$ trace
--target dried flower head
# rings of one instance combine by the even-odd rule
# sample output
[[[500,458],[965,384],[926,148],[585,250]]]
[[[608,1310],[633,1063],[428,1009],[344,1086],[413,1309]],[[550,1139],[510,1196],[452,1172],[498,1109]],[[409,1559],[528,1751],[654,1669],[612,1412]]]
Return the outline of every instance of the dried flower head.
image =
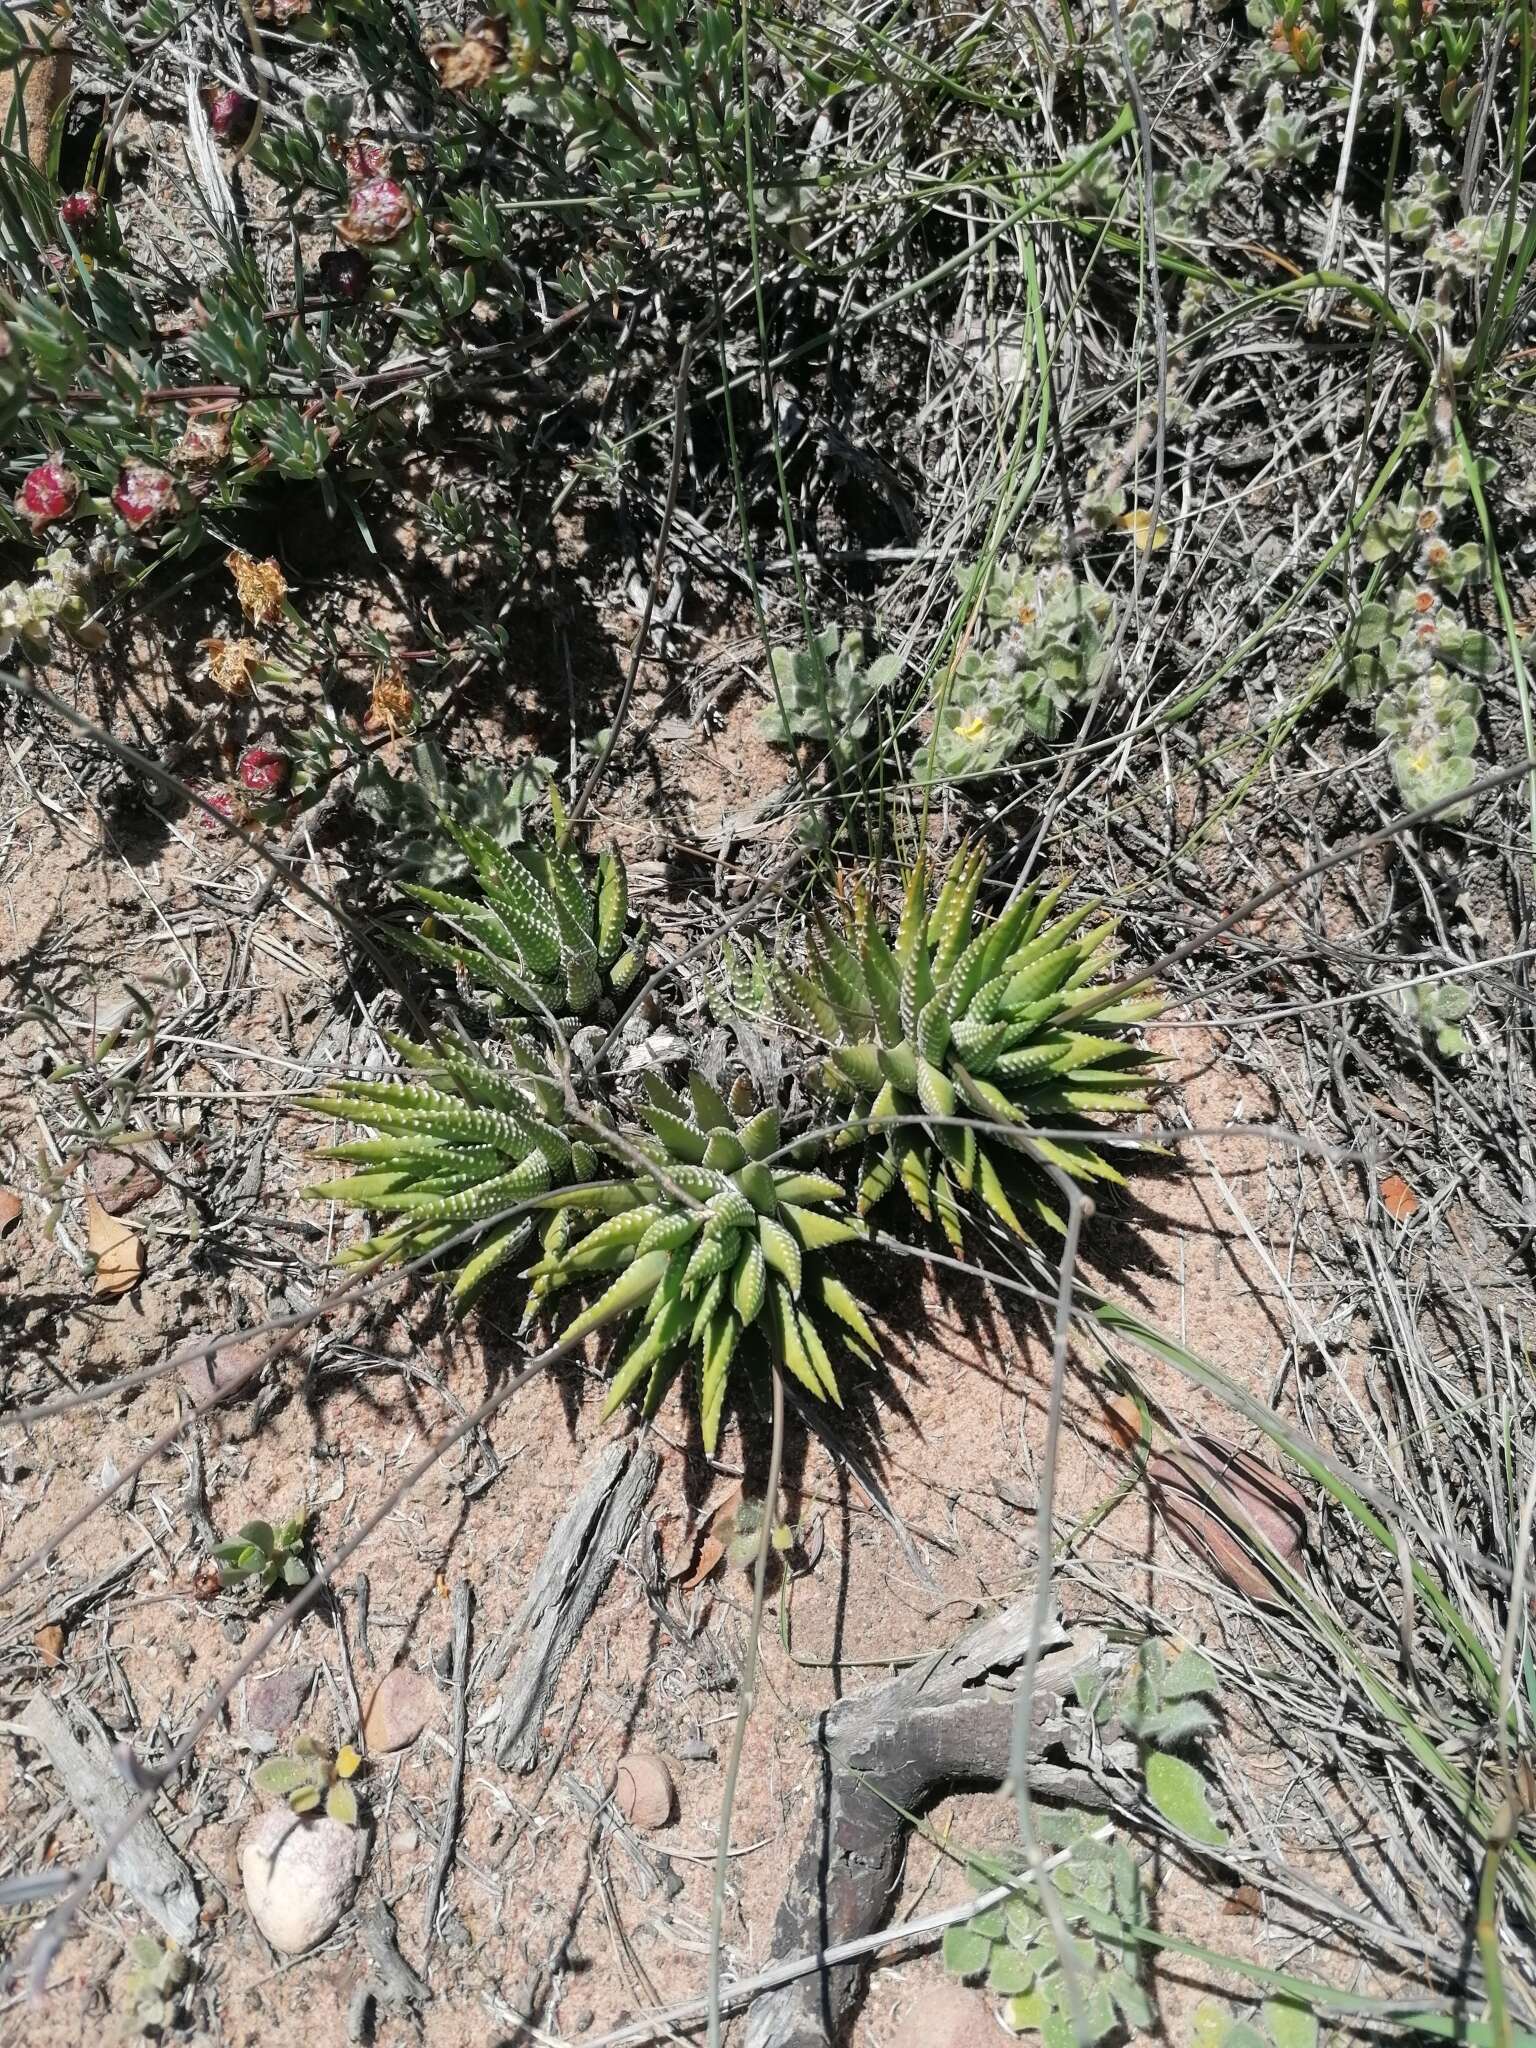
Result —
[[[186,469],[200,471],[212,469],[222,462],[229,453],[231,444],[231,425],[228,413],[219,412],[194,415],[189,418],[182,434],[172,449],[173,458]]]
[[[353,189],[346,214],[337,224],[337,234],[350,245],[377,246],[394,241],[410,223],[414,209],[409,195],[396,180],[386,177],[370,177]]]
[[[231,699],[242,699],[251,693],[255,674],[261,661],[261,650],[253,641],[242,638],[232,640],[214,636],[199,643],[208,656],[210,676],[220,690]]]
[[[1436,538],[1429,541],[1423,549],[1420,558],[1421,566],[1428,572],[1433,574],[1445,570],[1451,562],[1452,551],[1449,545],[1444,539]]]
[[[253,12],[258,20],[279,27],[285,26],[293,20],[302,18],[311,12],[312,0],[258,0]]]
[[[176,493],[174,481],[167,472],[151,465],[131,463],[120,472],[112,493],[113,505],[131,530],[137,532],[149,526],[175,505]]]
[[[492,79],[506,59],[506,32],[504,23],[486,17],[460,39],[446,34],[429,46],[428,53],[439,82],[447,92],[468,92],[483,86]]]
[[[349,186],[355,187],[376,178],[387,176],[390,170],[390,145],[368,136],[358,136],[348,142],[342,155]]]
[[[369,707],[364,719],[364,732],[387,731],[391,738],[396,738],[402,730],[410,724],[415,712],[415,698],[400,664],[392,662],[380,672],[373,685]]]
[[[259,563],[242,550],[235,549],[226,558],[226,564],[234,578],[239,603],[246,616],[257,625],[269,624],[281,616],[287,599],[288,586],[276,560],[269,557]]]
[[[17,513],[36,534],[55,521],[68,517],[74,507],[80,491],[79,480],[58,457],[52,457],[29,471],[14,501]]]

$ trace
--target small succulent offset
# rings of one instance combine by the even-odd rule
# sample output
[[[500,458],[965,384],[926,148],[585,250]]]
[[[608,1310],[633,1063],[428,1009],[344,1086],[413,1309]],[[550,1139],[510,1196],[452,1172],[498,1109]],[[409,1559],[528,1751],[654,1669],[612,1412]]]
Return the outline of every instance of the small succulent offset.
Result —
[[[395,934],[406,951],[452,971],[462,986],[482,991],[496,1008],[561,1026],[589,1017],[606,1018],[644,966],[643,934],[629,930],[627,872],[616,849],[605,849],[594,866],[567,845],[568,821],[557,793],[549,791],[555,833],[506,848],[478,827],[464,825],[445,811],[441,823],[463,855],[481,894],[475,898],[410,881],[405,892],[423,904],[456,935],[445,941],[431,929]]]
[[[1054,741],[1073,707],[1089,695],[1102,678],[1113,619],[1113,601],[1094,581],[1057,562],[1033,565],[1012,554],[993,564],[983,589],[972,645],[957,665],[948,698],[937,720],[928,769],[940,781],[991,772],[1005,763],[1027,736]],[[975,569],[958,572],[962,590],[970,589]]]
[[[1404,581],[1390,604],[1370,602],[1360,608],[1351,642],[1353,651],[1345,679],[1345,691],[1355,702],[1376,702],[1388,688],[1422,677],[1438,663],[1446,663],[1472,675],[1487,676],[1497,672],[1501,658],[1497,644],[1487,633],[1467,627],[1443,602],[1434,586]]]
[[[1254,163],[1262,168],[1275,169],[1293,165],[1306,166],[1312,163],[1320,146],[1320,137],[1313,132],[1307,113],[1302,108],[1287,109],[1283,88],[1277,83],[1271,85],[1266,98],[1264,114],[1252,153]]]
[[[1224,1845],[1229,1838],[1210,1810],[1205,1774],[1181,1752],[1202,1741],[1218,1724],[1209,1702],[1219,1690],[1218,1674],[1208,1659],[1190,1647],[1170,1660],[1161,1641],[1153,1637],[1142,1644],[1126,1671],[1112,1677],[1091,1671],[1080,1674],[1075,1684],[1079,1700],[1101,1728],[1114,1727],[1136,1741],[1148,1799],[1165,1820],[1191,1838],[1214,1848]]]
[[[1469,1050],[1469,1042],[1460,1027],[1472,1005],[1471,993],[1461,981],[1442,979],[1436,981],[1416,984],[1401,992],[1400,1001],[1425,1038],[1443,1058],[1456,1058]]]
[[[1042,1851],[1070,1851],[1069,1859],[1052,1869],[1049,1879],[1064,1922],[1082,1930],[1068,1933],[1065,1954],[1050,1915],[1023,1881],[1017,1894],[946,1930],[942,1947],[945,1966],[957,1978],[985,1980],[987,1989],[1003,1997],[1002,2018],[1014,2032],[1039,2033],[1046,2048],[1092,2048],[1122,2024],[1136,2032],[1153,2026],[1153,2008],[1142,1982],[1137,1929],[1146,1923],[1142,1878],[1130,1848],[1122,1838],[1101,1839],[1088,1818],[1071,1810],[1036,1809],[1033,1826]],[[966,1872],[978,1892],[1023,1878],[1029,1863],[1021,1850],[1005,1856],[973,1856]]]
[[[1091,906],[1051,921],[1062,891],[1017,890],[996,916],[976,910],[987,859],[980,850],[962,847],[944,874],[930,904],[927,857],[919,857],[910,874],[894,945],[870,896],[857,886],[839,924],[819,920],[804,972],[782,967],[776,975],[777,995],[788,1018],[824,1049],[812,1081],[847,1120],[841,1143],[868,1146],[857,1210],[864,1215],[899,1183],[924,1221],[937,1220],[952,1244],[961,1243],[961,1206],[973,1194],[1012,1232],[1030,1236],[1019,1210],[1058,1233],[1064,1227],[1047,1165],[1078,1179],[1123,1180],[1089,1141],[1091,1112],[1139,1112],[1155,1056],[1125,1032],[1163,1007],[1157,998],[1128,1000],[1092,984],[1107,964],[1112,922],[1085,929]],[[1082,1126],[1083,1141],[1030,1135],[1041,1124]],[[1081,1006],[1081,1016],[1062,1029],[1053,1020]],[[974,1120],[999,1128],[982,1143]]]
[[[1436,665],[1398,684],[1381,700],[1376,713],[1377,731],[1399,742],[1392,750],[1392,768],[1404,803],[1413,811],[1468,788],[1476,779],[1475,751],[1482,697],[1475,684]],[[1442,809],[1435,822],[1448,823],[1466,818],[1470,804],[1455,804]]]
[[[474,872],[472,860],[443,824],[448,818],[467,832],[478,832],[505,850],[524,837],[524,816],[540,794],[554,768],[553,760],[534,758],[508,774],[486,762],[450,769],[437,743],[427,738],[412,748],[409,775],[395,773],[376,752],[363,759],[352,786],[352,803],[383,837],[375,842],[376,864],[407,879],[438,887],[460,884]]]
[[[696,1362],[703,1443],[714,1452],[731,1368],[742,1342],[788,1371],[814,1397],[840,1404],[841,1396],[823,1328],[833,1328],[856,1358],[866,1359],[877,1346],[874,1333],[849,1289],[827,1269],[822,1253],[865,1236],[865,1227],[844,1211],[840,1184],[784,1155],[779,1110],[760,1104],[749,1082],[740,1077],[726,1099],[702,1074],[691,1073],[685,1099],[650,1074],[642,1114],[659,1142],[641,1144],[653,1167],[632,1179],[572,1188],[550,1197],[550,1207],[593,1222],[583,1234],[556,1241],[531,1271],[536,1297],[594,1275],[617,1273],[603,1293],[561,1332],[565,1340],[586,1334],[624,1315],[632,1319],[629,1340],[613,1372],[604,1414],[633,1397],[652,1416],[687,1357]]]
[[[216,1546],[212,1555],[219,1562],[221,1583],[226,1589],[254,1581],[263,1594],[280,1585],[293,1589],[307,1584],[311,1574],[303,1556],[307,1516],[300,1514],[276,1526],[259,1520],[245,1524],[234,1539]]]
[[[879,695],[900,672],[900,656],[888,653],[865,664],[865,636],[854,629],[843,633],[833,624],[816,635],[805,649],[773,648],[770,652],[776,699],[762,713],[759,730],[775,744],[790,746],[798,739],[814,740],[826,748],[839,766],[850,766],[857,760],[877,712]]]
[[[496,1271],[524,1247],[534,1226],[527,1212],[496,1220],[504,1210],[526,1211],[533,1198],[569,1178],[585,1179],[598,1163],[590,1149],[565,1133],[561,1090],[530,1041],[509,1036],[499,1048],[504,1065],[446,1041],[433,1049],[393,1035],[386,1041],[415,1078],[402,1075],[379,1081],[343,1080],[327,1095],[303,1098],[299,1106],[311,1113],[367,1126],[379,1135],[326,1148],[317,1156],[346,1162],[360,1171],[305,1190],[310,1198],[336,1201],[395,1220],[342,1255],[346,1264],[382,1258],[395,1263],[425,1257],[482,1224],[452,1282],[451,1301],[466,1308]]]
[[[1454,186],[1439,165],[1430,165],[1413,174],[1391,197],[1388,208],[1388,225],[1391,233],[1413,246],[1427,243],[1440,227],[1441,209],[1453,198]]]
[[[348,1826],[357,1826],[360,1815],[359,1801],[350,1781],[361,1768],[363,1759],[352,1745],[344,1745],[332,1759],[314,1739],[302,1735],[296,1740],[292,1754],[272,1758],[255,1771],[252,1779],[259,1792],[285,1800],[295,1814],[302,1815],[323,1811],[328,1818]]]
[[[192,1976],[191,1959],[172,1944],[163,1949],[152,1937],[142,1934],[131,1937],[128,1948],[131,1967],[123,1980],[122,1989],[126,2007],[121,2028],[125,2035],[162,2033],[176,2026],[181,2016],[182,1992]]]
[[[1215,1999],[1206,1998],[1195,2007],[1190,2037],[1190,2048],[1318,2048],[1319,2028],[1317,2017],[1307,2006],[1285,1999],[1266,2000],[1252,2019],[1243,2020]]]

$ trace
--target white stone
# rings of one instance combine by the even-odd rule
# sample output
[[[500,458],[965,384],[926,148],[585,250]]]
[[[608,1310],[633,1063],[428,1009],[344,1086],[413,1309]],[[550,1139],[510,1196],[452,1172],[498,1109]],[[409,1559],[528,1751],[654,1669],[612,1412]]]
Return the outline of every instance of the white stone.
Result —
[[[248,1908],[268,1943],[281,1954],[296,1955],[311,1948],[332,1932],[351,1903],[357,1885],[356,1864],[360,1840],[359,1831],[324,1816],[300,1817],[283,1804],[263,1812],[244,1836],[238,1857]]]

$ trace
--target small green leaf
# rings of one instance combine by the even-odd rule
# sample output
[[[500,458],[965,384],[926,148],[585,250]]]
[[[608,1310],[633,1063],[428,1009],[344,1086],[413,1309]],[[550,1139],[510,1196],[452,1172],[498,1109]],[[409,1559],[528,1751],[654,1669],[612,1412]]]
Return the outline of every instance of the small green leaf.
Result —
[[[1034,1961],[1007,1944],[1000,1944],[993,1950],[988,1971],[987,1987],[990,1992],[1006,1996],[1021,1994],[1029,1990],[1036,1976],[1036,1966]]]
[[[325,1803],[326,1814],[332,1819],[346,1826],[357,1825],[359,1811],[357,1797],[350,1784],[338,1781],[328,1788]]]
[[[1317,2048],[1319,2029],[1315,2013],[1307,2007],[1286,1999],[1266,2001],[1262,2009],[1263,2024],[1275,2048]]]
[[[1190,2048],[1224,2048],[1228,2031],[1234,2023],[1232,2014],[1218,1999],[1208,1998],[1200,2000],[1194,2011]]]
[[[1110,1996],[1130,2028],[1137,2030],[1150,2030],[1154,2023],[1153,2007],[1146,1992],[1125,1969],[1115,1969],[1107,1974],[1106,1983]]]
[[[286,1797],[296,1787],[308,1781],[312,1774],[306,1765],[291,1758],[279,1757],[262,1765],[253,1773],[253,1783],[259,1791],[276,1797]]]
[[[1204,1655],[1193,1649],[1186,1649],[1167,1667],[1162,1684],[1162,1699],[1168,1701],[1210,1695],[1219,1691],[1219,1679],[1215,1668]]]
[[[1230,1838],[1211,1813],[1205,1780],[1197,1769],[1184,1760],[1160,1751],[1153,1751],[1146,1758],[1145,1779],[1148,1796],[1159,1813],[1173,1826],[1192,1839],[1212,1847],[1224,1847]]]
[[[987,1969],[993,1945],[986,1937],[975,1933],[964,1923],[946,1928],[943,1940],[943,1958],[946,1969],[953,1975],[963,1978],[975,1977]]]
[[[1044,1996],[1038,1989],[1009,1999],[1004,2014],[1005,2022],[1014,2032],[1040,2031],[1050,2015],[1050,2009]]]

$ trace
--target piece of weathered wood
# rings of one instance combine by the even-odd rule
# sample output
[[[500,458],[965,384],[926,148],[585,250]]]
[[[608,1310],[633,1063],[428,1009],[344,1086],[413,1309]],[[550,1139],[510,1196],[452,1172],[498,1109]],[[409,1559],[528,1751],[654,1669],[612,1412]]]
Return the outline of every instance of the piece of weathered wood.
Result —
[[[517,1651],[518,1659],[504,1693],[496,1753],[502,1766],[526,1772],[537,1762],[543,1723],[562,1667],[592,1613],[617,1560],[634,1537],[659,1468],[657,1453],[631,1437],[609,1445],[550,1537],[523,1606],[508,1632],[489,1649],[480,1675],[485,1683],[496,1683]]]
[[[13,25],[24,43],[39,50],[36,56],[19,58],[0,72],[0,141],[9,149],[25,154],[35,169],[44,170],[48,165],[53,117],[69,93],[72,74],[72,60],[65,22],[45,6],[33,5],[12,8]]]
[[[824,1951],[872,1933],[883,1923],[895,1896],[904,1854],[907,1820],[944,1788],[1000,1784],[1006,1776],[1018,1694],[1016,1675],[1027,1654],[1033,1602],[1026,1599],[970,1629],[947,1651],[870,1692],[841,1701],[818,1718],[813,1737],[817,1791],[810,1824],[774,1927],[773,1959]],[[863,1966],[857,1963],[822,1970],[760,1996],[749,2011],[746,2048],[832,2048],[859,1992]],[[1039,1756],[1063,1736],[1073,1700],[1073,1678],[1105,1655],[1104,1639],[1087,1631],[1048,1642],[1033,1671],[1030,1754]],[[1101,1808],[1108,1802],[1099,1782],[1083,1770],[1036,1765],[1030,1773],[1034,1789]]]
[[[33,1694],[18,1722],[37,1744],[60,1779],[69,1799],[104,1844],[116,1833],[133,1802],[133,1794],[113,1764],[107,1733],[83,1706],[74,1709],[85,1735],[79,1739],[52,1700],[40,1691]],[[145,1815],[129,1829],[110,1857],[107,1874],[178,1944],[188,1945],[198,1932],[199,1901],[191,1871],[152,1816]]]

